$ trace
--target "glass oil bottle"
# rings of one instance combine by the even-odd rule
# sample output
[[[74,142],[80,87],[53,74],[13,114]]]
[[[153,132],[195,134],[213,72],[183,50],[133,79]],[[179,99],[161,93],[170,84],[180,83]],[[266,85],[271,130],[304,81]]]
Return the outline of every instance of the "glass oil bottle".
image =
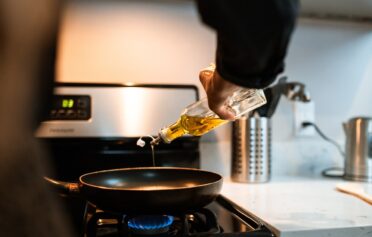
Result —
[[[159,142],[169,143],[175,139],[184,135],[189,134],[195,136],[200,136],[210,131],[219,126],[230,121],[221,119],[208,107],[208,101],[206,97],[186,107],[183,112],[182,112],[178,121],[164,128],[159,131],[159,136],[150,143],[153,145],[159,144]],[[238,118],[252,110],[265,104],[266,100],[264,93],[262,89],[255,89],[241,88],[233,93],[233,95],[228,98],[225,103],[226,108],[235,114],[235,118]]]

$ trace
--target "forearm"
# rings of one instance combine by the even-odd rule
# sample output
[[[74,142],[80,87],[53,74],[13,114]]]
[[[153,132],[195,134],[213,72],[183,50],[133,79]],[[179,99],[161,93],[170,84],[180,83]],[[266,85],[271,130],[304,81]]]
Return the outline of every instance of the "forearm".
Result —
[[[199,11],[204,22],[217,31],[217,49],[216,58],[217,70],[224,79],[241,86],[253,88],[262,88],[267,86],[274,81],[276,76],[284,70],[284,59],[291,34],[294,28],[298,9],[298,1],[294,0],[272,0],[268,1],[252,0],[248,1],[244,0],[197,0]]]

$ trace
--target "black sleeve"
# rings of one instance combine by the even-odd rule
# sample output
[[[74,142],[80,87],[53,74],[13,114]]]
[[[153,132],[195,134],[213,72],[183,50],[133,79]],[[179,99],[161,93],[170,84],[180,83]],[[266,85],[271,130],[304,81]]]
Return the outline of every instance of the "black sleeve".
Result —
[[[264,88],[273,82],[278,74],[284,70],[284,60],[290,37],[295,25],[299,5],[297,0],[197,0],[197,4],[199,12],[204,23],[215,29],[217,33],[217,45],[216,60],[217,70],[223,78],[238,85],[251,88]]]

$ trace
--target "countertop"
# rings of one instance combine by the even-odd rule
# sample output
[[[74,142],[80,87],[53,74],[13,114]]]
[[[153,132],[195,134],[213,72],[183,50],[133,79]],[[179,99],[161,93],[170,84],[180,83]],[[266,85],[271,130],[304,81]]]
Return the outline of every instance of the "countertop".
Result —
[[[285,237],[372,237],[372,206],[365,202],[353,196],[335,190],[336,184],[346,181],[336,179],[316,178],[290,177],[278,177],[267,183],[256,184],[236,183],[225,178],[222,190],[222,195],[243,208],[249,213],[257,217],[267,224],[277,236]]]

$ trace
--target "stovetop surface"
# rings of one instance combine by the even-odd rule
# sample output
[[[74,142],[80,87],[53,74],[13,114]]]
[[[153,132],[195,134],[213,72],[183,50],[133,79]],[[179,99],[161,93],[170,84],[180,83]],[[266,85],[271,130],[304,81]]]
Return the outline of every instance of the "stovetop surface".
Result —
[[[160,220],[152,220],[149,227],[148,217],[121,214],[98,211],[92,206],[88,207],[85,217],[84,237],[88,237],[179,237],[211,237],[215,236],[224,237],[254,237],[258,236],[263,237],[273,237],[275,236],[263,223],[247,214],[246,212],[220,195],[216,200],[204,208],[194,211],[171,216],[171,217],[160,215]],[[171,224],[167,223],[171,218]]]

